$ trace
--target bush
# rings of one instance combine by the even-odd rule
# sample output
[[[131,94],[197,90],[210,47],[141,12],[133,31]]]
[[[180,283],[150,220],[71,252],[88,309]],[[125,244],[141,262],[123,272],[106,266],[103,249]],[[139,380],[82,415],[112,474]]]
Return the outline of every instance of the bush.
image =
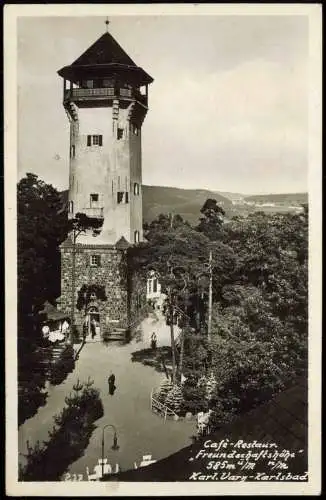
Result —
[[[55,416],[53,429],[49,433],[49,440],[45,442],[41,447],[38,441],[33,449],[27,441],[28,450],[26,467],[20,468],[20,480],[27,481],[55,481],[60,479],[62,475],[66,472],[70,464],[77,460],[82,454],[84,450],[88,445],[91,435],[95,428],[94,421],[102,417],[104,413],[102,402],[99,395],[99,391],[90,386],[94,383],[88,379],[84,387],[78,382],[74,388],[74,393],[65,399],[66,405],[63,409],[60,414]]]
[[[173,410],[176,414],[180,414],[181,409],[183,404],[183,396],[181,388],[179,386],[175,385],[170,390],[167,394],[166,397],[165,403],[169,409]]]
[[[208,408],[208,404],[205,396],[206,394],[205,387],[194,385],[187,380],[183,385],[182,389],[183,395],[183,404],[181,409],[183,413],[190,412],[194,414],[201,412],[206,412]]]

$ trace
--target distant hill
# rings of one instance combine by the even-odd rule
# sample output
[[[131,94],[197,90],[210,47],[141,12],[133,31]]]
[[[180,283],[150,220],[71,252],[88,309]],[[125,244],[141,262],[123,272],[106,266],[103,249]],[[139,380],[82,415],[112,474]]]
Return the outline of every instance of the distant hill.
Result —
[[[258,195],[244,196],[245,201],[252,201],[262,203],[266,202],[277,203],[287,203],[291,204],[292,203],[303,204],[308,203],[308,193],[287,193],[285,194],[268,194]]]
[[[245,199],[243,198],[246,196],[240,193],[225,192],[217,191],[218,194],[232,201],[237,200]]]
[[[227,220],[236,215],[246,215],[251,212],[261,210],[268,212],[293,211],[293,206],[298,206],[309,201],[307,193],[289,194],[279,194],[257,195],[247,196],[235,193],[223,193],[200,189],[186,189],[158,186],[149,186],[143,185],[143,218],[145,222],[149,222],[156,218],[158,215],[171,213],[180,215],[192,224],[197,224],[200,214],[200,209],[208,198],[216,199],[217,203],[225,210]],[[61,193],[64,204],[68,202],[68,191],[63,191]],[[265,203],[270,206],[260,206]]]
[[[154,219],[161,213],[172,213],[181,215],[186,220],[193,224],[196,224],[200,215],[200,210],[207,199],[210,198],[216,199],[217,203],[227,211],[228,207],[232,206],[231,200],[215,192],[207,190],[192,190],[168,187],[152,186],[143,186],[143,213],[144,221],[148,222]]]

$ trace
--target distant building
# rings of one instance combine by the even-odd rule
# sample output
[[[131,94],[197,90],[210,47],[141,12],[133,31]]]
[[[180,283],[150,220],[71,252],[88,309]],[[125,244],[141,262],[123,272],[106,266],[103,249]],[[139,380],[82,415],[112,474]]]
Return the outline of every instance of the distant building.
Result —
[[[156,272],[151,270],[147,279],[147,291],[146,295],[147,301],[152,301],[155,305],[156,306],[161,309],[166,295],[161,292],[161,285],[159,281],[159,278]]]

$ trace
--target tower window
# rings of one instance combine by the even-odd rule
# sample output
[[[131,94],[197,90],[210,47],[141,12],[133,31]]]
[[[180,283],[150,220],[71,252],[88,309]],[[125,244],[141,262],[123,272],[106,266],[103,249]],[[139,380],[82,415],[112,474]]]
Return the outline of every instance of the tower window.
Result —
[[[91,255],[90,258],[90,265],[93,267],[100,267],[101,263],[101,256],[99,255]]]
[[[68,211],[69,213],[73,213],[73,201],[69,201],[68,206]]]
[[[72,145],[71,148],[71,158],[75,158],[75,145]]]
[[[139,232],[137,229],[134,233],[134,241],[135,243],[139,243]]]
[[[99,200],[99,194],[97,193],[92,193],[90,196],[90,200],[91,206],[93,206],[97,204]]]
[[[118,128],[117,131],[117,139],[120,140],[123,138],[123,134],[124,130],[122,128]]]
[[[93,88],[93,80],[85,80],[81,81],[81,87],[84,88]]]
[[[134,135],[138,135],[138,127],[135,125],[134,124],[132,128],[133,132]]]
[[[113,82],[112,80],[108,79],[104,79],[103,82],[103,87],[112,87],[114,83]]]
[[[118,193],[117,191],[117,202],[118,204],[125,203],[129,203],[129,193],[127,192],[123,192],[119,191]]]
[[[102,140],[103,135],[87,135],[87,146],[97,145],[98,146],[102,146],[103,141]]]
[[[138,183],[134,183],[134,195],[139,195],[139,185]]]

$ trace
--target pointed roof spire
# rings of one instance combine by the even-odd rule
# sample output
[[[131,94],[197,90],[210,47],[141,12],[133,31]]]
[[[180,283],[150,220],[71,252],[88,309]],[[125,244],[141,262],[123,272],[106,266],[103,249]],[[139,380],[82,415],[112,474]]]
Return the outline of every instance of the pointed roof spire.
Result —
[[[108,33],[109,24],[110,22],[108,17],[106,17],[105,26],[106,24],[106,32]]]
[[[69,80],[75,81],[88,76],[91,78],[93,74],[99,77],[106,77],[112,74],[120,74],[125,76],[128,74],[135,80],[135,84],[141,85],[151,83],[154,79],[141,68],[139,68],[108,31],[97,40],[70,65],[65,67],[58,71],[59,75]],[[109,21],[107,18],[105,22],[108,30]]]

